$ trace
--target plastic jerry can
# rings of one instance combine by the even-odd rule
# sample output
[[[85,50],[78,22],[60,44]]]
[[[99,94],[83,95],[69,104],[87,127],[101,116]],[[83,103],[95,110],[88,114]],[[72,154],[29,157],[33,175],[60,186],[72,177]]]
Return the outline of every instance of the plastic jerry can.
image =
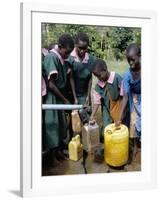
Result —
[[[96,123],[92,123],[88,122],[90,123],[84,125],[82,129],[82,139],[83,149],[90,153],[94,153],[95,149],[100,145],[100,140],[99,127],[97,123],[95,122]]]
[[[128,159],[129,135],[128,129],[125,125],[121,124],[120,126],[116,128],[115,125],[116,124],[111,124],[107,126],[106,125],[104,132],[104,156],[105,162],[111,166],[115,167],[119,167],[122,166],[126,164]]]
[[[81,121],[79,115],[78,110],[73,110],[71,114],[72,122],[72,129],[75,134],[76,134],[81,132]]]
[[[83,146],[80,142],[80,135],[75,135],[77,136],[73,137],[71,141],[69,142],[68,147],[69,155],[69,159],[75,161],[79,160],[82,156],[83,154]]]

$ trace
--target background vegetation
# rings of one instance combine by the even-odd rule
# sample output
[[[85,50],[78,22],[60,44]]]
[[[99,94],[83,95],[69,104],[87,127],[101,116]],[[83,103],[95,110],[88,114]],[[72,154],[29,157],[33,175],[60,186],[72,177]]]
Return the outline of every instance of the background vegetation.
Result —
[[[120,27],[116,27],[90,26],[85,25],[57,24],[51,24],[45,23],[43,24],[42,25],[42,47],[44,47],[48,48],[52,45],[57,43],[59,36],[64,33],[68,33],[72,36],[75,37],[75,35],[79,32],[85,32],[89,37],[90,41],[89,52],[100,58],[104,59],[108,65],[109,71],[114,71],[120,74],[121,75],[124,73],[128,66],[128,64],[126,60],[125,53],[126,47],[131,43],[136,43],[141,46],[141,29],[139,28]],[[100,126],[102,122],[101,115],[101,110],[99,107],[99,109],[96,116],[96,120]],[[92,93],[96,83],[96,77],[93,76]]]
[[[64,33],[68,33],[74,37],[79,32],[86,32],[89,37],[90,41],[89,52],[97,56],[98,57],[103,59],[114,64],[116,63],[111,61],[124,61],[125,59],[125,51],[127,46],[131,43],[136,43],[140,45],[141,45],[141,29],[139,28],[118,27],[114,27],[92,26],[83,25],[63,24],[53,24],[43,23],[42,26],[42,46],[44,47],[48,47],[53,44],[56,44],[59,36]]]

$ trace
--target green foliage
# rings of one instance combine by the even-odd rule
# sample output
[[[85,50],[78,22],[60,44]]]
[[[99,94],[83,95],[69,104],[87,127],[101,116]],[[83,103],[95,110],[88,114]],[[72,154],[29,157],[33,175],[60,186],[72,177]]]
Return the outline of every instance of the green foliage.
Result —
[[[107,60],[121,60],[125,59],[125,51],[127,46],[131,43],[136,43],[140,45],[141,45],[141,29],[137,28],[119,27],[113,27],[91,26],[84,25],[64,24],[49,24],[46,23],[42,24],[42,46],[44,47],[48,47],[52,44],[56,44],[60,35],[64,33],[67,33],[74,37],[79,32],[85,32],[89,36],[90,42],[89,51],[98,57]]]
[[[127,47],[129,43],[131,43],[133,39],[132,30],[133,29],[121,27],[112,27],[109,31],[109,35],[108,40],[111,48],[116,59],[116,60],[121,59],[123,58],[124,52]]]

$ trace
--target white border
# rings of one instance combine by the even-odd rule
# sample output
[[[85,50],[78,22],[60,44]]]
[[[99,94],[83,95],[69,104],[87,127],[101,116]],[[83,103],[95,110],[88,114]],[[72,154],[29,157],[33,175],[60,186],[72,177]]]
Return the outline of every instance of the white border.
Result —
[[[21,111],[21,192],[22,196],[35,196],[57,194],[71,194],[95,192],[102,192],[131,189],[129,190],[151,188],[156,185],[156,165],[155,156],[156,144],[156,130],[154,127],[154,118],[151,117],[156,115],[153,109],[152,111],[152,95],[155,89],[153,77],[156,64],[154,64],[155,59],[155,41],[156,15],[154,12],[126,10],[119,10],[96,7],[89,8],[87,7],[71,7],[64,5],[26,4],[21,4],[21,66],[24,66],[21,69]],[[142,172],[136,172],[117,173],[105,174],[75,175],[44,177],[41,176],[41,52],[41,22],[81,24],[97,25],[138,27],[142,28],[142,114],[142,141],[144,141],[142,147]]]

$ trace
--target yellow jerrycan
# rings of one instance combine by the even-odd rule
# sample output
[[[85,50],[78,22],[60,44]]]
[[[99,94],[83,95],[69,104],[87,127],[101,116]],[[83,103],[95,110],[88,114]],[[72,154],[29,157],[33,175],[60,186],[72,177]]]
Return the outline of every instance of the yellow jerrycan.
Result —
[[[73,110],[71,114],[72,122],[72,129],[75,135],[76,134],[81,132],[81,121],[79,115],[78,110]]]
[[[105,127],[104,134],[104,156],[105,162],[111,166],[115,167],[119,167],[124,165],[127,163],[128,159],[129,140],[129,134],[128,129],[125,125],[121,124],[120,126],[116,128],[114,122],[113,124],[109,124],[109,125]]]
[[[83,146],[80,142],[80,135],[75,135],[77,136],[73,137],[71,141],[69,142],[68,147],[69,155],[69,159],[75,161],[79,160],[82,156],[83,154]]]

